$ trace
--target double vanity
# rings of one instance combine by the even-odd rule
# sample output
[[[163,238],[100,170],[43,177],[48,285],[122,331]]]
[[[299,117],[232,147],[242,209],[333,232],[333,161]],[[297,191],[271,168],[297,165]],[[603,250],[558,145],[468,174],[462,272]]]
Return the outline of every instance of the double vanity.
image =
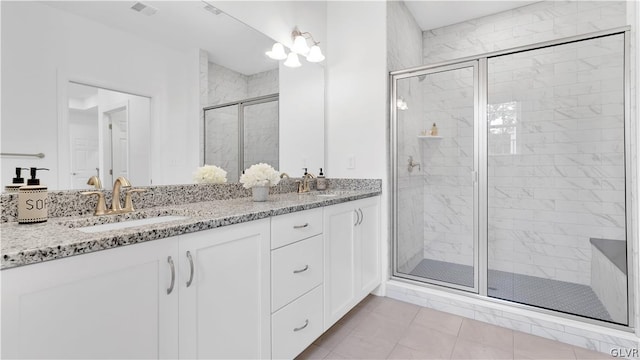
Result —
[[[9,221],[2,224],[2,358],[294,358],[380,284],[380,202],[381,184],[379,180],[347,181],[341,184],[337,180],[328,192],[301,194],[291,192],[271,193],[268,203],[253,202],[250,197],[235,197],[220,185],[206,201],[175,204],[171,197],[151,189],[143,200],[143,209],[128,214],[105,216],[71,216],[51,218],[47,224],[24,226]],[[3,207],[12,200],[3,195]]]

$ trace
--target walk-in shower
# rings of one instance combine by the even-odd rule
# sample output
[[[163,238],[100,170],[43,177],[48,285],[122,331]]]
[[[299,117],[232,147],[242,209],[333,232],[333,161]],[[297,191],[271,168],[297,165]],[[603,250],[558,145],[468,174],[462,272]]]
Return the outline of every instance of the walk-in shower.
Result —
[[[398,279],[443,286],[534,307],[631,327],[629,279],[626,271],[630,262],[631,216],[631,125],[629,121],[628,32],[622,29],[576,37],[391,73],[391,148],[393,191],[393,276]],[[429,134],[434,123],[438,130],[436,137]]]

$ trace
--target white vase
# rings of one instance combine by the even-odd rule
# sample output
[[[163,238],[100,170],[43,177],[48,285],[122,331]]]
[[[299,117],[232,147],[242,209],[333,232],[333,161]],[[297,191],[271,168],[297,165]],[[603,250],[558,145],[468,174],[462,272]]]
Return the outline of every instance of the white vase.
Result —
[[[262,202],[267,201],[269,192],[269,186],[253,186],[252,189],[253,201],[258,202]]]

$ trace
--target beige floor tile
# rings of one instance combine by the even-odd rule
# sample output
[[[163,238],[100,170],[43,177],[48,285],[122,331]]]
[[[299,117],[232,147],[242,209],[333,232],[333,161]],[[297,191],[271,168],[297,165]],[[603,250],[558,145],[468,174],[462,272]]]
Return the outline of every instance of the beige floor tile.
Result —
[[[354,328],[364,319],[368,317],[372,312],[363,307],[356,307],[342,317],[337,323],[343,326],[350,328]]]
[[[432,355],[433,353],[427,351],[423,351],[417,350],[398,344],[394,348],[391,353],[388,357],[388,359],[436,359]]]
[[[368,317],[364,318],[353,330],[351,334],[362,338],[376,340],[376,339],[391,341],[395,343],[402,337],[408,325],[400,323],[376,313],[369,313]]]
[[[296,360],[318,359],[322,359],[326,357],[330,352],[330,350],[320,347],[316,345],[312,344],[302,353],[298,356],[297,355]]]
[[[368,295],[365,299],[360,302],[356,307],[361,308],[365,310],[372,311],[381,303],[385,301],[387,298],[379,296],[372,295]]]
[[[346,357],[342,355],[338,354],[334,352],[331,352],[324,358],[328,360],[346,359],[351,359],[350,357]]]
[[[339,324],[336,324],[329,329],[314,342],[313,344],[321,347],[331,351],[343,340],[352,332],[352,328],[343,326]]]
[[[428,308],[421,308],[418,312],[413,322],[451,335],[458,335],[459,330],[463,320],[463,318],[459,316],[451,314]]]
[[[398,343],[402,345],[431,355],[431,358],[449,358],[452,353],[457,337],[440,332],[436,330],[413,323],[409,327]]]
[[[478,321],[470,319],[464,319],[461,326],[458,336],[460,338],[502,349],[508,352],[513,352],[513,331],[509,329]]]
[[[407,303],[392,299],[386,298],[385,297],[385,301],[381,302],[373,311],[373,312],[389,318],[401,323],[408,325],[415,317],[418,311],[422,308],[416,305]]]
[[[594,351],[579,347],[574,347],[573,349],[576,356],[576,359],[580,360],[599,359],[612,359],[614,358],[610,354],[602,353]]]
[[[368,339],[353,335],[349,335],[331,351],[350,359],[386,359],[391,352],[395,345],[396,342],[379,339]]]
[[[452,354],[451,359],[513,359],[513,351],[509,351],[502,348],[493,347],[488,345],[459,338],[458,338]]]
[[[576,359],[572,346],[548,339],[515,331],[514,334],[514,359],[541,359]]]

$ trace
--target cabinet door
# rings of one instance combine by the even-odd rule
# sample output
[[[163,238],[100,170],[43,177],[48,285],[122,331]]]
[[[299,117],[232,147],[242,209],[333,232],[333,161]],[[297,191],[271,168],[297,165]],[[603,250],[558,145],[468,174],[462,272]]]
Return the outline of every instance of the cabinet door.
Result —
[[[324,273],[325,295],[324,302],[325,330],[331,326],[351,309],[354,304],[356,285],[356,274],[357,270],[354,226],[358,217],[352,202],[324,207]]]
[[[253,359],[270,357],[270,253],[269,218],[257,221],[249,222],[180,236],[180,262],[181,270],[179,279],[180,293],[180,358],[217,359]],[[191,284],[187,287],[187,282],[192,278]],[[190,269],[193,262],[193,273]]]
[[[359,250],[358,260],[361,273],[359,284],[359,297],[363,298],[377,287],[381,282],[380,253],[380,224],[379,197],[373,197],[367,199],[359,200],[356,205],[361,213],[361,222],[355,227],[356,232],[357,246]]]
[[[171,282],[171,272],[167,257],[177,255],[177,242],[175,238],[169,238],[40,263],[2,271],[2,358],[57,358],[62,359],[85,358],[175,358],[178,354],[178,290],[176,285],[171,294],[166,294]]]

